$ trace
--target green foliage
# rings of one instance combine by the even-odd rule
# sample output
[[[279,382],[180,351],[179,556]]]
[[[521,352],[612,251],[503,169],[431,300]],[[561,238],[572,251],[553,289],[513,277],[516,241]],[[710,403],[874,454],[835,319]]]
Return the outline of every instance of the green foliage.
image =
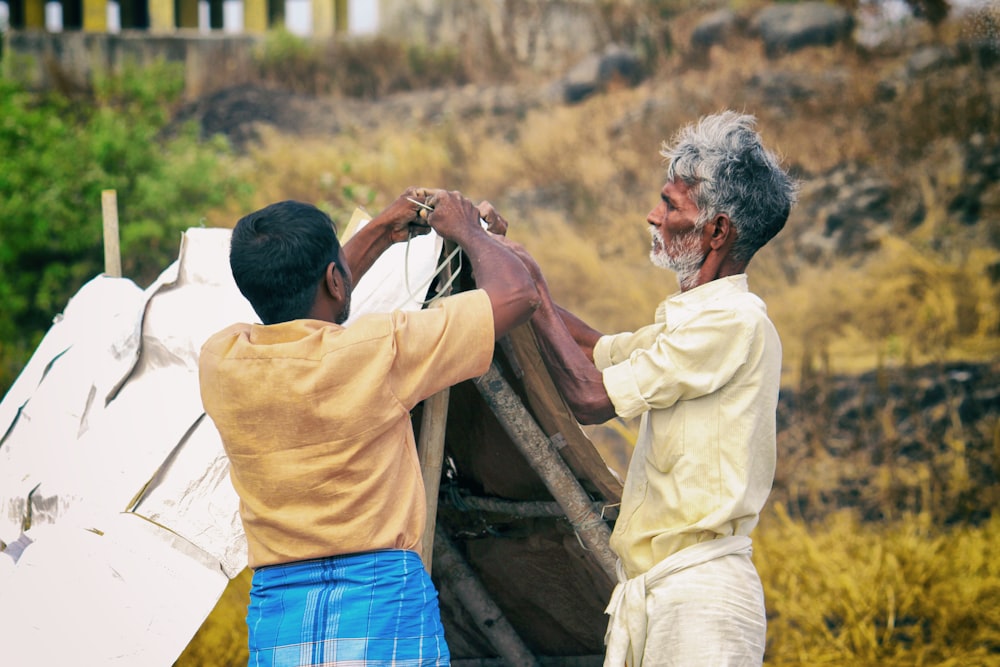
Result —
[[[95,77],[93,89],[84,100],[36,93],[7,78],[0,78],[0,154],[13,157],[0,162],[0,303],[4,303],[0,326],[0,387],[5,391],[56,314],[85,282],[104,270],[101,191],[117,190],[123,275],[141,284],[153,280],[176,256],[182,230],[198,224],[202,210],[219,206],[240,189],[222,167],[228,151],[224,143],[200,144],[193,127],[168,140],[160,136],[168,119],[169,107],[181,91],[182,73],[164,64],[141,70],[127,66],[120,75]]]

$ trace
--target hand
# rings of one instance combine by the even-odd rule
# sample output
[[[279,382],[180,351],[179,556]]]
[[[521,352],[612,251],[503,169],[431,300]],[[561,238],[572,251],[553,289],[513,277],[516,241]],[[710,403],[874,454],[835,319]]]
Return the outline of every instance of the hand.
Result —
[[[415,187],[409,187],[391,204],[377,216],[379,223],[387,225],[392,243],[404,242],[417,235],[424,235],[430,232],[431,228],[427,221],[430,210],[415,202],[425,203],[428,197],[434,190]]]
[[[435,190],[425,200],[426,204],[432,206],[434,210],[427,216],[427,220],[435,231],[444,238],[462,244],[462,239],[466,237],[469,233],[477,230],[482,231],[479,211],[472,203],[458,191]]]
[[[477,208],[480,213],[480,217],[487,222],[487,230],[493,234],[501,236],[505,236],[508,228],[508,223],[493,206],[490,202],[484,200],[479,204]]]

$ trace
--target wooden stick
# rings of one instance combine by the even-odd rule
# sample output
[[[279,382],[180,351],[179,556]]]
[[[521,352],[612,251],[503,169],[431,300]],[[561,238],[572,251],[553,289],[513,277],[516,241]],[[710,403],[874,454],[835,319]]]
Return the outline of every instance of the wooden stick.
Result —
[[[422,560],[428,573],[431,573],[434,544],[434,538],[440,480],[444,453],[446,427],[449,403],[450,390],[446,389],[424,400],[418,453],[425,489],[427,516],[425,528],[422,538]]]
[[[521,667],[537,667],[539,662],[526,645],[458,550],[445,535],[445,530],[438,529],[434,539],[434,544],[438,557],[435,567],[439,582],[458,598],[475,622],[479,630],[483,633],[506,664]]]
[[[111,277],[122,277],[120,250],[119,227],[116,190],[103,190],[102,195],[103,232],[105,263],[105,274]]]
[[[489,370],[473,382],[512,441],[542,479],[554,499],[560,504],[584,547],[596,561],[612,583],[617,581],[616,566],[617,558],[609,546],[610,530],[601,515],[595,511],[592,501],[571,470],[511,387],[503,377],[495,361]]]
[[[425,400],[419,441],[417,447],[425,490],[427,517],[421,544],[422,561],[428,573],[432,570],[433,551],[439,488],[444,453],[446,428],[450,390],[446,389]],[[446,286],[453,267],[449,266],[442,271],[441,279]],[[443,244],[442,256],[447,256],[455,246],[447,241]],[[442,291],[442,295],[446,295],[450,291],[450,287]]]

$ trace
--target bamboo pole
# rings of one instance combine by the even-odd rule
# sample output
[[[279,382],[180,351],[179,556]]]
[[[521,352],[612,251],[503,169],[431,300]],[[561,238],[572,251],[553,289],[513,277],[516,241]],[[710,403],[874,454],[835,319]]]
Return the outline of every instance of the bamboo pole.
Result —
[[[440,481],[444,451],[450,389],[446,388],[434,396],[425,399],[419,441],[417,447],[425,491],[426,507],[426,521],[421,543],[421,553],[422,561],[428,573],[432,572],[432,564],[435,539],[434,538]],[[451,285],[449,280],[453,268],[449,265],[443,270],[440,278],[444,285]],[[442,255],[447,257],[454,246],[447,241],[443,244]],[[442,295],[447,295],[450,291],[450,286],[442,289]]]
[[[116,190],[103,190],[102,197],[103,233],[105,264],[105,274],[111,277],[122,277],[117,200]]]
[[[424,483],[427,515],[424,533],[422,537],[422,560],[428,573],[431,573],[435,538],[434,538],[440,480],[444,453],[446,427],[450,394],[447,388],[425,400],[421,424],[420,439],[418,446],[418,455]]]
[[[616,557],[609,547],[610,530],[604,520],[594,508],[591,499],[581,486],[575,476],[502,375],[494,361],[487,373],[474,381],[477,388],[519,450],[525,455],[533,469],[538,473],[555,500],[559,503],[584,546],[594,557],[612,583],[617,582],[616,567]]]
[[[439,583],[454,594],[473,618],[477,626],[507,665],[515,665],[519,667],[538,667],[539,662],[520,637],[458,550],[445,535],[445,531],[440,529],[435,532],[434,545],[436,556],[435,569]]]

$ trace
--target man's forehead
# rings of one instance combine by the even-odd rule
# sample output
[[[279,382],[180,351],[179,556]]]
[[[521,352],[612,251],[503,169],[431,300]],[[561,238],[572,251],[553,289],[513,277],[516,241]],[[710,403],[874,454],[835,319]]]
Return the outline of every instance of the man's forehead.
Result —
[[[666,197],[689,197],[690,187],[682,180],[678,178],[668,179],[664,184],[660,192]]]

